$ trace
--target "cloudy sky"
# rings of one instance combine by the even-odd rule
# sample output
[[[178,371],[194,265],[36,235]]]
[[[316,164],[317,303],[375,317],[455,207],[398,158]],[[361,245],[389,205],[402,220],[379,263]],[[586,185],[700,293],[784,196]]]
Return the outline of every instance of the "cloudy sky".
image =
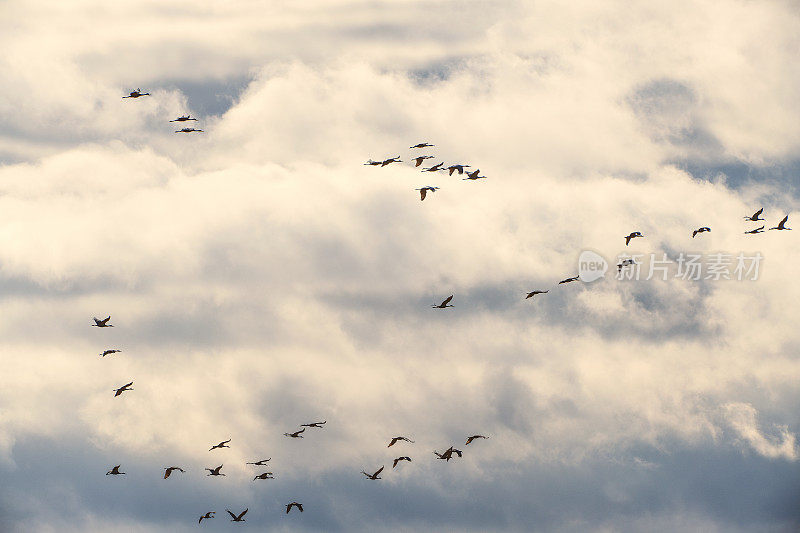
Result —
[[[798,231],[744,235],[745,230],[800,222],[800,10],[796,2],[731,0],[655,2],[590,1],[234,0],[218,3],[157,0],[4,1],[0,12],[0,532],[227,531],[234,527],[277,531],[791,532],[800,528],[800,292]],[[646,279],[651,256],[762,254],[757,280]],[[421,173],[408,162],[413,153],[480,169],[485,181]],[[612,265],[600,281],[556,284],[577,272],[583,250],[598,252]],[[621,253],[642,254],[640,279],[614,279]],[[176,134],[171,118],[194,115],[204,133]],[[270,457],[274,481],[251,481],[261,470],[244,462]],[[294,440],[282,435],[318,419],[328,423]],[[431,452],[455,445],[464,458],[439,462]],[[246,524],[230,524],[224,509],[249,510]],[[404,162],[377,169],[362,163],[400,155]],[[115,328],[91,328],[91,318],[110,315]],[[302,501],[306,512],[285,515],[283,505]],[[221,465],[227,477],[207,478],[203,469]],[[131,381],[135,390],[114,399],[112,390]],[[422,203],[414,188],[441,187]],[[381,481],[366,481],[364,475],[385,465]],[[430,309],[452,293],[454,308]],[[231,438],[230,449],[207,451],[212,444]],[[634,230],[645,234],[626,247],[623,237]],[[765,222],[744,221],[763,206]],[[164,466],[185,468],[164,481]],[[152,96],[122,99],[138,87]],[[416,441],[386,447],[399,434]],[[205,511],[217,511],[215,519],[196,524]],[[127,475],[104,476],[117,463]],[[491,437],[463,446],[473,433]],[[392,470],[392,458],[413,457]],[[534,288],[551,292],[525,300]],[[409,151],[419,141],[436,147]],[[701,225],[713,231],[691,238]]]

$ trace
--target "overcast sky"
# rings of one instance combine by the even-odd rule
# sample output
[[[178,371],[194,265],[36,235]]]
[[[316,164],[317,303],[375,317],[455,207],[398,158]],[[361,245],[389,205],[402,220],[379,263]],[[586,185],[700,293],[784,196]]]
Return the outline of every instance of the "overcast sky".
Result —
[[[275,531],[791,532],[800,529],[800,274],[800,230],[743,234],[759,226],[800,225],[800,7],[792,1],[366,1],[40,1],[6,0],[0,6],[0,531],[6,532],[227,531],[234,527]],[[646,279],[651,254],[763,255],[757,280]],[[480,170],[485,180],[419,172],[408,159],[416,154]],[[600,281],[557,284],[578,272],[578,256],[586,249],[601,254],[611,266]],[[617,257],[642,253],[640,280],[615,280]],[[270,457],[275,480],[252,481],[263,469],[244,463]],[[324,420],[324,429],[307,429],[304,440],[286,438],[299,424]],[[464,458],[440,462],[433,454],[454,445]],[[249,511],[244,524],[230,524],[225,509]],[[403,161],[380,168],[362,164],[399,155]],[[131,380],[134,390],[115,398],[112,391]],[[304,512],[284,513],[289,501],[303,502]],[[742,220],[763,206],[764,223]],[[420,203],[418,187],[441,187]],[[89,327],[110,314],[114,329]],[[452,293],[454,308],[431,309]],[[225,478],[204,475],[222,463]],[[151,96],[122,99],[137,87]],[[103,475],[119,463],[126,476]],[[400,434],[416,441],[386,446]],[[174,134],[188,124],[204,133]],[[167,465],[186,469],[162,479]],[[198,122],[169,123],[187,113]],[[382,465],[382,480],[364,478]],[[465,447],[467,435],[489,435]],[[208,450],[227,438],[231,449]],[[393,457],[412,457],[392,470]],[[534,288],[551,292],[525,300]],[[643,232],[626,247],[624,235]],[[207,510],[217,518],[196,523]]]

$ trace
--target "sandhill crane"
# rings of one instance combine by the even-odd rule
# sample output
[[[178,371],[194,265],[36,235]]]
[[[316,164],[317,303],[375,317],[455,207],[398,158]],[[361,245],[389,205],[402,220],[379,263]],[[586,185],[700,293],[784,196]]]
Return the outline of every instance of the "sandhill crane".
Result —
[[[260,466],[266,466],[266,463],[272,459],[270,458],[268,459],[264,459],[254,462],[248,462],[245,464]]]
[[[400,160],[400,156],[395,156],[397,157],[390,158],[382,161],[381,163],[381,167],[383,167],[392,163],[399,162],[403,162]]]
[[[383,471],[384,467],[385,466],[381,466],[375,473],[371,474],[369,474],[362,470],[362,473],[369,479],[374,480],[383,479],[378,475]]]
[[[744,234],[754,234],[763,233],[764,231],[765,226],[762,225],[761,227],[752,230],[746,231],[745,230]]]
[[[326,421],[322,421],[324,422],[317,422],[306,424],[301,424],[301,427],[322,428],[325,423],[326,425]]]
[[[288,514],[293,506],[297,508],[302,514],[303,510],[303,505],[300,503],[296,502],[292,502],[286,505],[286,514]]]
[[[778,226],[771,228],[768,229],[773,230],[791,230],[791,228],[785,227],[785,225],[788,220],[788,215],[787,215],[779,222]]]
[[[528,293],[527,292],[526,299],[533,297],[538,294],[544,294],[549,292],[549,290],[543,291],[539,290],[535,290]]]
[[[481,435],[474,435],[467,438],[465,445],[469,445],[473,440],[478,439],[488,439],[489,437]]]
[[[197,121],[197,119],[195,118],[191,118],[189,114],[184,116],[180,116],[173,120],[168,121],[171,122],[178,122],[193,121]]]
[[[411,462],[411,458],[406,456],[402,456],[402,457],[395,458],[393,461],[393,468],[395,468],[400,461],[407,461]]]
[[[446,168],[449,172],[449,176],[453,176],[452,175],[454,171],[458,171],[459,175],[463,174],[465,168],[470,167],[470,165],[464,165],[458,164],[456,165],[452,165]]]
[[[368,161],[363,165],[373,166],[377,166],[382,165],[382,161],[374,161],[370,159],[368,159]]]
[[[698,233],[710,232],[712,230],[708,227],[702,227],[693,231],[692,236],[693,239]]]
[[[558,285],[559,284],[563,284],[573,282],[579,280],[579,276],[575,276],[573,277],[567,278],[563,280],[559,281]]]
[[[631,266],[637,264],[632,258],[622,260],[617,266],[618,272],[620,272],[624,267]]]
[[[180,130],[175,130],[175,133],[184,133],[199,132],[203,132],[205,131],[201,129],[189,128],[183,128]]]
[[[183,473],[185,472],[182,468],[178,467],[165,467],[164,479],[166,479],[171,475],[173,471],[177,470]]]
[[[123,350],[113,349],[107,349],[109,350],[105,350],[99,355],[102,357],[106,357],[104,356],[108,355],[121,352]]]
[[[445,459],[449,461],[449,456],[446,456],[445,453],[441,454],[438,452],[434,450],[434,452],[433,452],[437,457],[439,459]]]
[[[441,163],[435,165],[431,167],[423,169],[421,172],[436,172],[445,169],[441,168],[444,163],[445,162],[441,162]]]
[[[133,382],[128,383],[117,389],[114,389],[115,394],[114,397],[120,396],[123,392],[133,390],[135,390],[131,388]]]
[[[138,88],[134,91],[130,92],[128,96],[121,97],[124,99],[125,98],[138,98],[138,97],[150,95],[150,93],[142,93],[140,88]]]
[[[226,512],[231,516],[231,521],[237,522],[241,522],[245,521],[244,516],[248,511],[247,507],[245,510],[241,512],[238,516],[234,514],[234,513],[227,509],[226,508]]]
[[[415,167],[419,167],[422,163],[424,160],[433,158],[433,156],[418,156],[420,157],[412,158],[412,161],[415,161]]]
[[[745,216],[744,219],[750,221],[755,221],[766,220],[758,217],[763,213],[763,207],[750,216]]]
[[[272,472],[265,472],[263,473],[258,475],[253,478],[253,481],[260,479],[260,480],[273,479],[274,479],[273,474]]]
[[[95,317],[93,317],[94,322],[96,322],[91,326],[94,327],[114,327],[114,326],[108,323],[111,317],[110,318],[110,314],[108,317],[102,320],[99,319]]]
[[[467,177],[462,179],[465,180],[469,180],[486,179],[486,176],[481,176],[479,175],[480,171],[480,168],[475,171],[470,173],[470,172],[467,173]]]
[[[630,241],[634,238],[640,237],[644,237],[640,232],[636,231],[631,233],[625,237],[626,245],[627,246],[628,246]]]
[[[224,465],[220,465],[217,467],[212,469],[208,468],[204,469],[210,472],[207,476],[226,476],[226,474],[222,473],[220,473],[220,471],[223,466]]]
[[[201,523],[203,519],[209,519],[214,518],[215,512],[211,511],[213,512],[208,512],[204,515],[199,518],[198,523],[199,524]]]
[[[225,448],[230,448],[230,446],[227,446],[227,443],[231,442],[231,438],[227,440],[223,441],[216,445],[213,446],[208,450],[211,451],[214,449]]]
[[[297,431],[293,433],[284,433],[284,435],[293,438],[305,438],[300,434],[304,432],[306,428],[302,429]]]
[[[455,307],[452,305],[448,305],[454,296],[455,295],[451,295],[447,298],[441,303],[437,305],[432,305],[432,308],[436,308],[443,309],[447,307]]]
[[[391,447],[392,446],[399,441],[405,441],[410,443],[414,443],[414,441],[402,436],[397,436],[399,437],[393,437],[387,447]]]
[[[106,473],[106,475],[124,475],[127,473],[123,472],[120,472],[119,468],[120,470],[121,465],[115,465],[111,470]]]
[[[427,186],[419,189],[414,189],[420,191],[420,195],[421,201],[425,201],[424,200],[428,191],[433,192],[434,192],[440,188],[438,187],[431,186]]]
[[[432,147],[436,145],[433,145],[426,142],[424,143],[420,143],[410,147],[408,148],[411,149],[419,148]]]
[[[440,455],[437,451],[434,451],[438,458],[446,460],[448,462],[452,458],[452,454],[455,453],[460,457],[462,456],[462,451],[454,449],[452,446]]]

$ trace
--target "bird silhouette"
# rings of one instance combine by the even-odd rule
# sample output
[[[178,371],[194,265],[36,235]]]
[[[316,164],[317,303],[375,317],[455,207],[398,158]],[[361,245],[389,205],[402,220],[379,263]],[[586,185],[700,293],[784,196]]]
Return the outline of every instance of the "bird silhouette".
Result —
[[[125,98],[138,98],[138,97],[150,95],[150,93],[143,93],[142,94],[141,89],[138,88],[134,91],[130,92],[128,96],[121,97],[124,99]]]
[[[288,514],[293,506],[297,508],[302,514],[303,510],[303,505],[300,503],[296,502],[292,502],[286,505],[286,514]]]
[[[785,225],[788,220],[788,215],[787,215],[779,222],[778,226],[771,228],[768,229],[773,230],[791,230],[791,228],[785,227]]]
[[[190,115],[186,115],[184,116],[180,116],[173,120],[168,121],[171,122],[178,122],[193,121],[197,121],[197,119],[195,118],[190,118]]]
[[[226,476],[226,474],[220,473],[220,471],[223,466],[224,465],[220,465],[217,467],[212,469],[210,468],[206,468],[204,469],[210,472],[207,476]]]
[[[183,473],[185,472],[182,468],[178,467],[167,467],[165,468],[164,479],[170,478],[169,477],[173,471],[177,470]]]
[[[375,473],[371,474],[369,474],[362,470],[362,473],[369,479],[374,480],[383,479],[378,475],[383,471],[384,467],[385,466],[381,466]]]
[[[419,148],[432,147],[436,145],[433,145],[426,142],[424,143],[420,143],[410,147],[408,148],[411,149]]]
[[[462,179],[465,180],[471,180],[484,179],[487,177],[485,176],[481,176],[479,175],[480,171],[480,169],[478,169],[473,172],[467,172],[467,177]]]
[[[382,161],[381,163],[381,167],[383,167],[396,162],[403,162],[400,160],[400,156],[395,156],[397,157],[390,158]]]
[[[214,449],[223,448],[230,448],[230,446],[227,446],[227,443],[231,442],[231,438],[227,440],[223,441],[216,445],[213,446],[208,450],[211,451]]]
[[[433,158],[433,156],[418,156],[420,157],[412,158],[412,161],[415,161],[415,167],[419,167],[422,163],[424,160]]]
[[[425,201],[424,200],[428,191],[433,192],[434,192],[439,189],[439,187],[428,186],[418,189],[414,189],[420,191],[420,195],[421,201]]]
[[[264,459],[254,462],[248,462],[245,464],[260,466],[266,466],[266,463],[272,459],[270,458],[268,459]]]
[[[407,461],[411,462],[411,458],[406,456],[402,456],[402,457],[395,458],[393,461],[393,468],[395,468],[400,461]]]
[[[108,355],[121,352],[123,350],[114,349],[108,349],[110,350],[105,350],[99,355],[102,357],[106,357],[104,356]]]
[[[108,475],[124,475],[127,473],[123,472],[120,472],[119,468],[120,470],[121,465],[116,465],[110,470],[105,474]]]
[[[441,303],[437,305],[432,305],[432,308],[438,308],[443,309],[447,307],[455,307],[452,305],[448,305],[451,300],[453,299],[454,295],[451,295],[447,298]]]
[[[326,425],[326,421],[322,421],[324,422],[317,422],[305,424],[301,424],[301,427],[322,428],[325,423]]]
[[[234,513],[227,509],[226,508],[226,512],[231,516],[231,521],[237,522],[241,522],[245,521],[244,516],[248,511],[247,507],[245,510],[241,512],[238,516],[234,514]]]
[[[470,167],[470,165],[464,165],[459,164],[455,165],[452,165],[445,168],[449,171],[449,176],[453,175],[454,171],[458,171],[459,176],[460,175],[464,173],[464,169]]]
[[[363,165],[373,166],[377,166],[382,165],[382,161],[374,161],[370,159],[368,159],[368,161]]]
[[[120,396],[123,392],[133,390],[135,390],[130,387],[133,383],[134,382],[130,382],[117,389],[114,389],[115,394],[114,397]]]
[[[758,217],[763,213],[763,207],[750,216],[745,216],[744,219],[750,221],[755,221],[766,220]]]
[[[270,479],[274,479],[273,474],[272,472],[265,472],[263,473],[258,475],[253,478],[253,481],[260,479],[263,480]]]
[[[478,439],[488,439],[489,437],[481,435],[474,435],[467,438],[465,445],[469,445],[473,440]]]
[[[304,428],[293,433],[284,433],[284,435],[293,438],[305,438],[300,434],[304,432],[306,428],[304,426]]]
[[[712,230],[708,227],[702,227],[693,231],[692,236],[693,239],[698,233],[710,232]]]
[[[618,272],[620,272],[624,267],[631,266],[637,264],[632,258],[622,260],[617,266]]]
[[[214,518],[215,512],[211,511],[213,512],[208,512],[204,515],[199,518],[198,523],[199,524],[201,523],[203,519],[209,519]]]
[[[92,324],[93,327],[114,327],[114,326],[108,323],[111,317],[110,318],[110,314],[108,317],[102,320],[99,319],[95,317],[93,317],[94,322],[96,323]]]
[[[567,278],[563,280],[559,281],[558,285],[559,284],[563,284],[573,282],[579,280],[579,276],[575,276],[573,277]]]
[[[180,130],[175,130],[175,133],[184,133],[199,132],[203,132],[205,131],[201,129],[189,128],[183,128]]]
[[[414,441],[407,438],[403,436],[399,436],[397,437],[393,437],[387,447],[391,447],[392,446],[399,441],[405,441],[410,443],[414,443]],[[450,300],[448,298],[445,302],[445,303]]]
[[[745,230],[744,234],[754,234],[763,233],[764,231],[765,226],[763,225],[760,227],[752,230],[746,231]]]
[[[436,172],[445,169],[441,168],[444,163],[442,162],[440,163],[435,165],[431,167],[421,170],[421,172]]]
[[[625,237],[626,245],[627,246],[628,246],[630,241],[634,238],[640,237],[644,237],[640,232],[636,231],[631,233]]]
[[[538,294],[544,294],[549,292],[549,290],[545,291],[537,290],[535,290],[528,293],[527,292],[526,299],[533,297]]]

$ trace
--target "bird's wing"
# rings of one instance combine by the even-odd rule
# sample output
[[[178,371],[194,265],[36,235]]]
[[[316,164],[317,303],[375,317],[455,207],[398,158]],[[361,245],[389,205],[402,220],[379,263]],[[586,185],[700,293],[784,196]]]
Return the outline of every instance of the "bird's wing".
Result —
[[[425,197],[426,197],[427,189],[423,188],[420,190],[421,201],[424,201]]]
[[[376,471],[374,475],[376,476],[381,473],[384,469],[384,466],[381,467],[381,468]]]
[[[248,512],[249,508],[247,508],[236,518],[239,519],[240,519]]]
[[[230,510],[226,509],[226,512],[235,520],[237,518],[235,514],[233,514]]]
[[[756,218],[761,215],[763,211],[763,207],[758,210],[758,211],[754,213],[753,218]]]
[[[454,295],[451,295],[442,302],[442,305],[446,305],[447,304],[453,299]]]

